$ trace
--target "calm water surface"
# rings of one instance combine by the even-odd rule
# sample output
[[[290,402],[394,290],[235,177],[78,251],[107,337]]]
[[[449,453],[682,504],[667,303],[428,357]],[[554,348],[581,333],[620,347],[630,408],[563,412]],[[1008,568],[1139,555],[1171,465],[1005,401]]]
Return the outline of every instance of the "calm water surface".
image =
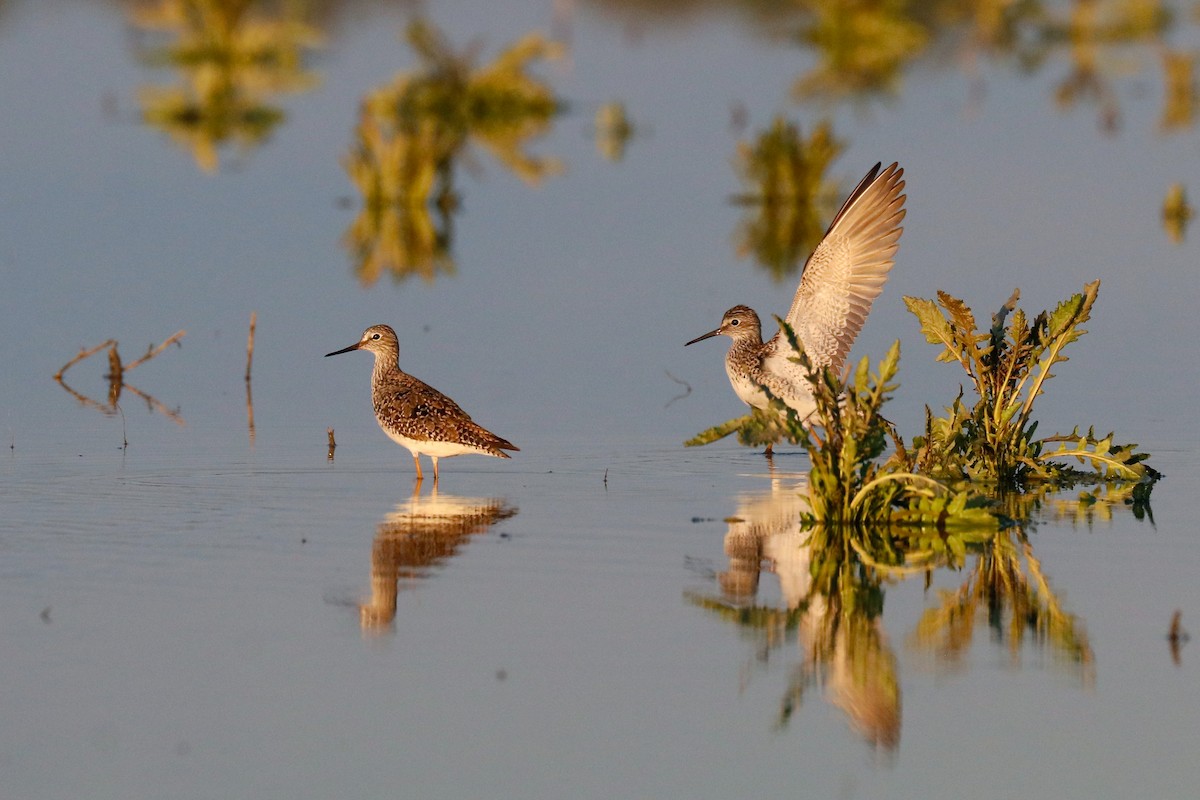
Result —
[[[1192,102],[1175,109],[1168,66],[1198,46],[1189,17],[1095,51],[1049,49],[1019,73],[1015,51],[980,39],[987,11],[886,20],[891,42],[923,31],[931,40],[886,76],[887,92],[796,100],[797,87],[834,85],[818,57],[780,34],[823,19],[816,4],[799,17],[724,4],[554,3],[314,3],[299,29],[255,6],[257,30],[300,66],[235,75],[230,92],[212,94],[208,129],[169,115],[174,88],[223,85],[167,59],[188,3],[13,2],[0,5],[0,100],[13,112],[0,117],[0,442],[0,797],[746,797],[1193,797],[1200,778],[1195,644],[1173,655],[1164,637],[1173,611],[1200,629],[1197,463],[1194,235],[1173,238],[1160,213],[1169,186],[1200,182]],[[1140,443],[1167,478],[1154,490],[1151,521],[1118,504],[1081,514],[1072,494],[1046,502],[1021,540],[958,568],[847,582],[838,596],[820,593],[809,536],[798,527],[807,458],[794,452],[767,460],[731,443],[684,450],[682,440],[741,411],[723,375],[721,346],[681,348],[739,301],[767,314],[785,312],[798,276],[770,243],[790,239],[730,197],[747,191],[737,154],[782,115],[810,135],[825,118],[844,147],[828,171],[836,197],[878,159],[906,166],[909,216],[896,269],[854,351],[875,356],[902,339],[901,388],[887,412],[908,433],[955,395],[960,375],[934,359],[899,298],[949,290],[985,313],[1020,286],[1025,308],[1036,311],[1101,278],[1094,319],[1038,406],[1045,431],[1090,425]],[[568,109],[512,128],[472,128],[438,212],[388,215],[374,239],[349,167],[364,100],[417,63],[401,30],[421,10],[457,53],[478,39],[477,68],[535,29],[564,46],[526,71]],[[398,329],[403,366],[458,399],[481,423],[522,446],[512,461],[472,458],[444,461],[442,486],[413,492],[410,457],[380,434],[369,411],[367,356],[321,359],[379,321]],[[110,405],[104,352],[69,369],[66,390],[51,378],[77,351],[115,337],[126,365],[180,329],[183,341],[128,373],[118,408]],[[597,112],[618,101],[634,123],[629,139],[597,138]],[[258,312],[251,408],[243,379],[249,314]],[[1012,579],[1007,596],[980,590],[987,567]],[[1099,3],[1107,14],[1141,5]]]

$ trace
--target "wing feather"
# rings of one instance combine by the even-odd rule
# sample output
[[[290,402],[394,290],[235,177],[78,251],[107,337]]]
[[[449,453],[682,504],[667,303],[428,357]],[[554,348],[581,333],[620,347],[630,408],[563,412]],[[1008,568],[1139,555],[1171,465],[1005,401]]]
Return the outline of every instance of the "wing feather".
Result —
[[[835,216],[825,236],[808,260],[791,307],[785,319],[795,330],[814,364],[840,370],[849,352],[892,268],[903,228],[899,225],[905,217],[903,169],[894,163],[881,173],[879,163],[864,177]],[[770,369],[802,381],[801,369],[787,360],[786,346],[778,332],[770,343],[773,353],[767,357]]]

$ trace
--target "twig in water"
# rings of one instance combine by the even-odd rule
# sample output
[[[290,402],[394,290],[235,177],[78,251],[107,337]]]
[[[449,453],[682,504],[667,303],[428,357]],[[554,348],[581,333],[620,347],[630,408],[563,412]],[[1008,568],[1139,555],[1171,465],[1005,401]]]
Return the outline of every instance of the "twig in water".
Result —
[[[156,356],[172,344],[176,343],[186,335],[186,331],[180,330],[156,347],[152,345],[149,347],[145,355],[124,367],[126,373]],[[114,352],[115,350],[115,341],[114,343]]]
[[[69,361],[55,374],[54,379],[65,389],[84,405],[91,405],[107,415],[121,413],[124,428],[124,415],[119,403],[122,390],[126,388],[146,401],[149,408],[165,415],[178,424],[183,425],[183,420],[177,409],[173,411],[154,398],[125,383],[125,374],[159,354],[171,344],[176,343],[185,335],[186,331],[180,330],[156,347],[151,345],[144,356],[127,365],[123,365],[118,350],[118,342],[114,339],[110,339],[92,348],[86,348]],[[105,377],[109,383],[108,404],[102,404],[79,393],[66,384],[63,377],[68,368],[108,347],[109,372]],[[129,445],[123,431],[124,448]]]
[[[255,428],[251,386],[251,372],[254,349],[256,326],[256,311],[251,311],[247,348],[247,361],[244,379],[246,386],[246,398],[248,421],[248,434],[252,446],[255,440]]]
[[[337,445],[335,439],[333,428],[327,428],[328,446],[328,450],[327,457],[330,461],[334,460],[334,452]]]
[[[256,311],[252,311],[250,319],[247,352],[247,360],[245,376],[245,381],[249,384],[251,377],[251,369],[254,352],[254,348],[256,325]]]
[[[125,416],[123,410],[119,404],[114,402],[114,406],[120,414],[122,422],[122,436],[123,440],[122,451],[127,450],[128,446],[127,435],[127,425]],[[129,388],[137,394],[137,390],[133,387]],[[180,419],[180,424],[183,424]]]
[[[117,343],[116,339],[110,339],[90,349],[81,349],[80,353],[65,364],[54,376],[55,380],[61,382],[64,374],[71,366],[89,357],[99,351],[107,347],[116,347]]]

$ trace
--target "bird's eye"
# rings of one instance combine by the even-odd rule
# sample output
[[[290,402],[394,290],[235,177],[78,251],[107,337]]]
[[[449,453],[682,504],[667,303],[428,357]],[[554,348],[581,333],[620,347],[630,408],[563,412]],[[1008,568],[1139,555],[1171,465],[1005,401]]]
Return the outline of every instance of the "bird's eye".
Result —
[[[374,340],[379,340],[381,337],[379,333],[374,333],[371,338]]]
[[[739,326],[740,324],[740,320],[736,318],[730,320],[730,325],[733,326]]]

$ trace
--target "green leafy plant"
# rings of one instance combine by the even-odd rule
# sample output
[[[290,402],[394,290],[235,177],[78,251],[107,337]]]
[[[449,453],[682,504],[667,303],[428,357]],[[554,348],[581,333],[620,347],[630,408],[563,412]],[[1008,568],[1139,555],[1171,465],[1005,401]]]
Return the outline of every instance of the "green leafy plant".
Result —
[[[782,441],[787,441],[791,444],[801,444],[800,433],[789,426],[785,418],[772,409],[764,410],[752,408],[750,413],[730,420],[708,429],[685,441],[684,445],[690,447],[707,445],[733,434],[743,446],[757,447],[776,444]]]
[[[896,459],[880,462],[891,436],[901,451],[903,446],[880,411],[898,385],[895,381],[900,355],[899,341],[894,343],[873,373],[865,356],[849,378],[844,380],[827,367],[816,369],[789,324],[778,320],[797,363],[806,371],[817,409],[804,421],[764,386],[772,405],[765,411],[756,410],[703,432],[686,443],[693,446],[706,444],[735,432],[742,444],[759,445],[784,440],[805,446],[811,461],[809,488],[811,512],[805,519],[807,525],[838,524],[892,523],[904,527],[945,529],[948,519],[956,518],[963,528],[995,530],[997,519],[986,510],[986,500],[965,490],[956,493],[934,478],[898,468]],[[900,554],[889,551],[886,560],[895,563]],[[863,550],[880,550],[874,545]]]
[[[1099,280],[1030,321],[1017,305],[1019,290],[993,316],[989,330],[977,331],[974,315],[964,302],[944,292],[938,292],[938,302],[905,296],[906,307],[917,317],[928,342],[943,347],[936,360],[959,363],[967,373],[977,396],[973,407],[964,406],[962,390],[942,418],[935,418],[927,407],[925,436],[915,438],[911,466],[923,473],[949,479],[983,480],[1001,487],[1022,488],[1038,482],[1070,482],[1084,473],[1100,480],[1155,480],[1159,474],[1143,463],[1148,456],[1136,451],[1136,444],[1114,445],[1112,434],[1098,438],[1090,427],[1085,435],[1076,428],[1069,434],[1036,438],[1037,422],[1032,415],[1035,400],[1042,394],[1056,364],[1069,360],[1062,351],[1082,335],[1099,290]],[[1088,473],[1050,459],[1068,458],[1091,466]]]
[[[866,562],[879,566],[910,565],[944,559],[961,564],[968,549],[1010,522],[1029,519],[1048,493],[1083,485],[1126,486],[1129,504],[1139,518],[1150,516],[1149,495],[1160,474],[1144,463],[1148,456],[1132,444],[1116,444],[1113,435],[1097,436],[1092,428],[1038,438],[1032,409],[1058,364],[1067,360],[1064,347],[1081,337],[1098,293],[1099,281],[1031,320],[1018,308],[1016,291],[994,316],[989,330],[978,331],[970,307],[943,291],[936,302],[905,297],[929,341],[943,346],[937,360],[958,362],[969,376],[978,399],[968,407],[962,388],[943,418],[926,409],[925,435],[915,437],[909,449],[881,413],[898,384],[899,342],[894,344],[873,372],[865,357],[845,379],[827,368],[815,369],[791,328],[780,320],[794,362],[804,368],[816,408],[804,421],[765,387],[771,406],[709,429],[686,443],[700,446],[735,432],[742,444],[759,445],[785,440],[805,446],[811,461],[808,513],[804,521],[809,527],[850,525],[864,533],[851,539]],[[1082,507],[1094,503],[1096,495],[1085,492],[1078,500]],[[883,460],[890,439],[895,446],[891,455]]]
[[[791,409],[787,409],[788,428],[807,449],[812,465],[810,472],[811,523],[890,523],[896,526],[946,530],[947,521],[954,518],[961,528],[995,530],[996,520],[986,509],[986,500],[965,490],[956,492],[935,478],[898,468],[895,460],[880,461],[891,437],[902,451],[904,446],[880,411],[899,385],[896,381],[901,347],[896,340],[873,373],[866,357],[860,360],[851,378],[844,381],[828,368],[815,369],[789,325],[780,323],[795,354],[792,358],[806,370],[817,408],[803,426]]]

